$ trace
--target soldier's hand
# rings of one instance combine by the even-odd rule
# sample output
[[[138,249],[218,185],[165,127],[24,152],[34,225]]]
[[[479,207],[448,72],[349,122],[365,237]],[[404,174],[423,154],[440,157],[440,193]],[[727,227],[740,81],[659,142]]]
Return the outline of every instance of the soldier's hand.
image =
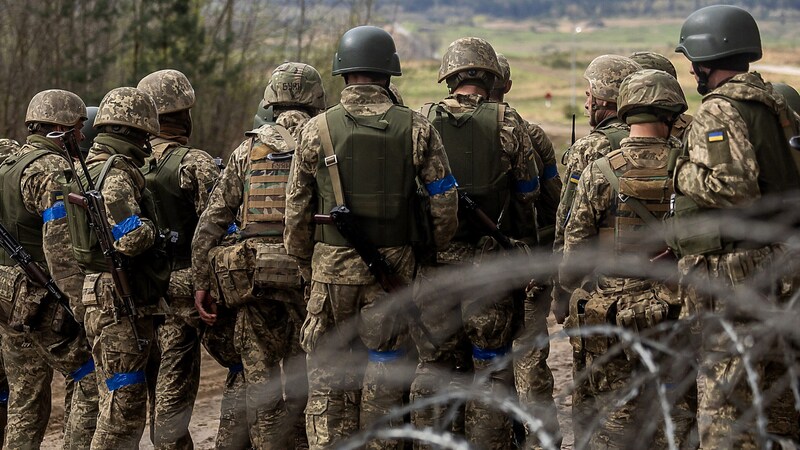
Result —
[[[217,306],[213,299],[208,295],[208,291],[203,290],[195,291],[195,307],[199,313],[201,320],[209,326],[213,326],[217,318]]]

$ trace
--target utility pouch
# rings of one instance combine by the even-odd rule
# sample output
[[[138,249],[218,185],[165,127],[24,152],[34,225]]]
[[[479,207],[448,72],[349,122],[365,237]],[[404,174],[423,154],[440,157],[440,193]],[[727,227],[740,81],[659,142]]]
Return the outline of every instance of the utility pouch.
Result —
[[[617,305],[616,321],[618,325],[636,332],[642,331],[648,328],[652,328],[668,319],[670,315],[670,305],[666,300],[658,295],[652,290],[633,295],[622,295],[619,299]]]
[[[235,308],[256,299],[254,282],[255,252],[247,240],[227,247],[213,249],[210,255],[210,261],[213,272],[212,280],[214,297],[230,308]]]
[[[25,281],[25,275],[21,272],[9,266],[0,267],[0,322],[8,324],[19,287]]]
[[[709,216],[703,220],[699,220],[698,216],[703,210],[689,197],[677,195],[674,202],[674,216],[672,220],[672,230],[669,246],[678,250],[680,255],[690,255],[716,253],[723,249],[723,245],[718,222]]]
[[[585,323],[587,327],[592,326],[613,325],[615,320],[617,305],[617,295],[607,295],[596,290],[590,297],[586,305],[585,314]],[[584,337],[584,343],[586,351],[598,355],[606,353],[608,350],[617,340],[615,336],[602,333],[594,333]]]
[[[47,295],[47,290],[36,286],[31,283],[23,276],[22,282],[19,283],[18,294],[12,305],[9,320],[9,326],[13,329],[20,332],[34,330],[39,327],[41,320],[41,312],[45,306],[44,302]]]
[[[256,248],[254,282],[256,288],[264,290],[295,290],[300,289],[301,283],[301,279],[297,263],[294,258],[288,255],[282,243],[257,243]]]

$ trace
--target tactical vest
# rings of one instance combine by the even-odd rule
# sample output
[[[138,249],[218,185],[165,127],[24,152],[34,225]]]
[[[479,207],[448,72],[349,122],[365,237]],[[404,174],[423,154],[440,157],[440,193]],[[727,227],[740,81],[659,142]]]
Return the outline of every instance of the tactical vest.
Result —
[[[157,236],[156,242],[150,249],[135,257],[126,257],[130,287],[133,291],[136,299],[152,304],[165,295],[172,269],[164,247],[164,239]],[[108,272],[110,269],[101,249],[95,232],[89,225],[89,217],[84,209],[68,201],[65,201],[68,226],[74,255],[82,270],[88,273]],[[101,191],[109,170],[121,155],[112,155],[106,161],[89,166],[89,175],[94,181],[97,190]],[[146,187],[142,192],[139,203],[142,217],[149,219],[160,230],[156,206],[151,192]],[[65,193],[73,193],[81,195],[82,191],[79,183],[87,187],[85,174],[81,174],[79,179],[69,169],[59,180]]]
[[[347,207],[351,210],[370,242],[379,247],[385,247],[409,245],[419,239],[416,211],[416,172],[413,162],[412,111],[404,106],[393,105],[383,115],[363,116],[352,115],[340,104],[328,110],[321,119],[327,122]],[[318,214],[328,214],[336,204],[330,173],[326,165],[326,158],[320,155],[317,170]],[[315,235],[317,241],[338,246],[351,246],[332,225],[317,225]]]
[[[737,109],[750,131],[749,138],[755,152],[759,169],[758,184],[762,196],[800,189],[800,170],[793,155],[794,151],[788,146],[788,139],[794,132],[787,117],[779,115],[765,104],[760,102],[735,100],[721,95],[710,94],[703,99],[722,98]],[[681,255],[700,254],[727,253],[738,247],[749,247],[747,243],[737,242],[727,239],[721,235],[718,225],[709,220],[704,226],[682,227],[679,222],[675,230],[674,241],[670,243]],[[691,198],[684,195],[675,195],[674,214],[677,220],[712,211],[712,209],[699,207]],[[685,145],[684,151],[688,150]]]
[[[674,192],[672,180],[669,176],[666,161],[658,167],[637,167],[635,162],[628,160],[621,150],[616,150],[596,161],[597,166],[608,180],[615,194],[607,214],[600,226],[599,233],[601,240],[613,237],[613,246],[616,254],[638,254],[653,255],[663,249],[663,243],[652,243],[652,235],[662,233],[662,219],[669,211],[670,198]]]
[[[504,121],[505,105],[494,102],[483,102],[475,110],[459,113],[452,113],[445,109],[448,100],[429,109],[427,116],[441,136],[453,174],[460,190],[464,190],[493,221],[498,222],[511,194],[511,178],[504,168],[502,162],[502,151],[500,139],[500,130]],[[482,226],[470,219],[468,212],[459,210],[458,217],[459,225],[453,240],[459,241],[474,242],[486,234]]]
[[[36,149],[21,155],[7,157],[0,165],[0,217],[0,221],[19,242],[26,251],[31,254],[35,261],[41,263],[46,262],[42,246],[42,233],[43,219],[38,215],[30,213],[24,206],[20,183],[23,171],[38,158],[51,154],[61,157],[58,153],[47,149]],[[0,250],[0,265],[9,266],[17,264],[6,252]]]
[[[170,242],[175,270],[191,267],[191,241],[199,219],[196,213],[194,202],[180,186],[180,167],[184,157],[190,151],[189,147],[172,143],[164,143],[168,147],[178,147],[173,149],[166,148],[162,153],[162,158],[157,163],[154,159],[146,163],[143,170],[147,188],[153,194],[160,224],[170,230]]]
[[[254,135],[250,139],[250,148],[248,158],[248,171],[244,183],[244,195],[242,210],[242,231],[247,237],[258,236],[283,236],[286,196],[286,192],[292,160],[296,144],[294,137],[282,126],[271,122],[271,127],[278,132],[286,143],[288,150],[284,152],[278,152],[267,144],[257,140]]]

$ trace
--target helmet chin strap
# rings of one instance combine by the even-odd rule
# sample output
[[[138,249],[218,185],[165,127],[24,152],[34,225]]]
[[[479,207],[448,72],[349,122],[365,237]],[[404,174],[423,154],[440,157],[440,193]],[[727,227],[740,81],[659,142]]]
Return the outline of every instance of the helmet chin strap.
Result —
[[[697,85],[697,92],[701,95],[706,95],[710,90],[708,84],[710,72],[704,72],[701,67],[698,63],[694,62],[692,64],[692,69],[694,73],[698,78]]]

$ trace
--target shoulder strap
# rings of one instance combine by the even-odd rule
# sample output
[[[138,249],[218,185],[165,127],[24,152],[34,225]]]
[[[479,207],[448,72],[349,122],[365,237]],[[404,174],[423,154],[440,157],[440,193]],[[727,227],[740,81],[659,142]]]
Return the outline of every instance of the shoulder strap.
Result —
[[[323,151],[325,164],[329,171],[333,188],[334,195],[337,206],[343,206],[345,205],[342,185],[338,169],[338,161],[334,151],[330,132],[327,121],[327,113],[322,115],[318,122],[319,134]]]
[[[603,134],[610,141],[611,150],[616,150],[620,148],[622,139],[628,136],[627,132],[616,127],[607,127],[597,130],[597,131]]]
[[[420,113],[427,119],[429,119],[430,113],[433,108],[434,108],[435,104],[433,103],[425,103],[420,110]]]
[[[603,157],[595,161],[598,168],[608,180],[619,200],[629,205],[638,216],[652,229],[656,229],[660,226],[660,222],[647,208],[639,199],[619,195],[619,178],[612,168],[608,157]]]
[[[505,103],[498,103],[497,112],[497,121],[501,128],[503,126],[504,122],[505,113],[507,106]]]
[[[118,159],[123,157],[119,154],[115,154],[106,159],[97,180],[96,181],[95,185],[98,190],[101,190],[104,182],[107,175],[114,163]]]

